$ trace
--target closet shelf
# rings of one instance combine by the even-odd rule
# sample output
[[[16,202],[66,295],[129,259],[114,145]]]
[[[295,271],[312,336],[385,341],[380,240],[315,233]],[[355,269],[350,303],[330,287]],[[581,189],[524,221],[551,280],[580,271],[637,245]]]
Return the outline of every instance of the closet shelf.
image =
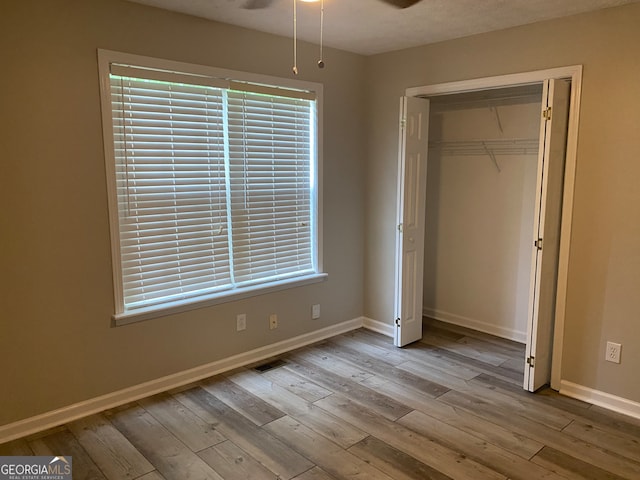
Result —
[[[429,149],[438,150],[444,155],[458,156],[467,155],[488,155],[492,157],[495,155],[526,155],[538,153],[539,141],[536,137],[531,139],[504,139],[482,140],[454,141],[429,141]]]

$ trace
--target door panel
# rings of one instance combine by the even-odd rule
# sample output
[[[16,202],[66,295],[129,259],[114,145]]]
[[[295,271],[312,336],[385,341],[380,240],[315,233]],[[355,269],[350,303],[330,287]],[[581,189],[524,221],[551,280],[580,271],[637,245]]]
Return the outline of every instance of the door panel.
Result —
[[[429,101],[415,97],[401,97],[399,157],[397,228],[395,287],[395,314],[396,320],[394,342],[396,346],[403,346],[422,338],[422,314],[424,239],[426,188],[426,174],[428,142]]]
[[[570,93],[570,82],[563,80],[550,80],[545,83],[543,102],[543,110],[550,112],[542,121],[541,130],[541,142],[535,217],[537,222],[534,232],[532,271],[527,348],[526,352],[528,364],[525,368],[524,389],[534,391],[550,382],[552,344],[555,310],[560,229],[562,209],[562,201]]]
[[[413,307],[414,302],[416,278],[416,274],[415,270],[417,261],[416,260],[416,251],[406,251],[403,261],[403,290],[402,307],[403,305],[401,320],[408,324],[416,321],[416,315],[417,313]]]

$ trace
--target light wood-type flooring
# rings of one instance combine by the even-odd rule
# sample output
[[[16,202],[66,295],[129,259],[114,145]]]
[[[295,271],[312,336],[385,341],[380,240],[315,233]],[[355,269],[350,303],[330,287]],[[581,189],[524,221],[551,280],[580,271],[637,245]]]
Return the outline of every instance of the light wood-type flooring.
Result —
[[[362,329],[283,355],[265,371],[246,368],[213,377],[188,388],[156,396],[59,427],[42,434],[0,445],[0,455],[72,455],[75,479],[229,479],[275,479],[318,480],[341,479],[385,480],[420,479],[544,479],[640,479],[640,421],[544,390],[534,395],[523,391],[524,345],[461,328],[431,321],[422,341],[402,349],[394,348],[389,338]]]

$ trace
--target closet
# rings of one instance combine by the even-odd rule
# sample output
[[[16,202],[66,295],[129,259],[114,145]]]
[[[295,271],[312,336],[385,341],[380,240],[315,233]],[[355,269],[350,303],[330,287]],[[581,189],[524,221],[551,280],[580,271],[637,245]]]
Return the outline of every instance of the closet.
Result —
[[[582,67],[572,66],[539,71],[408,88],[400,100],[397,203],[394,284],[394,345],[401,347],[421,339],[423,314],[525,343],[524,390],[535,391],[549,382],[558,389],[560,381],[571,225]]]
[[[425,316],[464,326],[525,343],[530,312],[531,268],[532,263],[538,162],[543,85],[537,84],[430,97],[424,253],[423,312]]]

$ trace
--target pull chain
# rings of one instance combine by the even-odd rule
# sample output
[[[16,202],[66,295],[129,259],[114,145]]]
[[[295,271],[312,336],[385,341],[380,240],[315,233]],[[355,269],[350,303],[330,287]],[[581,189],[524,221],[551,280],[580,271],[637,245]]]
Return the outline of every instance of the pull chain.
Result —
[[[296,8],[297,0],[293,0],[293,66],[292,70],[295,76],[298,74],[297,61],[297,13]]]
[[[324,14],[324,0],[321,0],[321,4],[320,27],[320,57],[318,63],[318,67],[322,69],[323,67],[324,69],[325,64],[323,60],[323,36]]]
[[[293,0],[293,66],[292,70],[294,75],[298,75],[297,60],[297,0]],[[319,60],[317,63],[318,67],[322,69],[326,66],[323,59],[323,42],[324,20],[324,0],[321,0],[320,29],[320,55]]]

